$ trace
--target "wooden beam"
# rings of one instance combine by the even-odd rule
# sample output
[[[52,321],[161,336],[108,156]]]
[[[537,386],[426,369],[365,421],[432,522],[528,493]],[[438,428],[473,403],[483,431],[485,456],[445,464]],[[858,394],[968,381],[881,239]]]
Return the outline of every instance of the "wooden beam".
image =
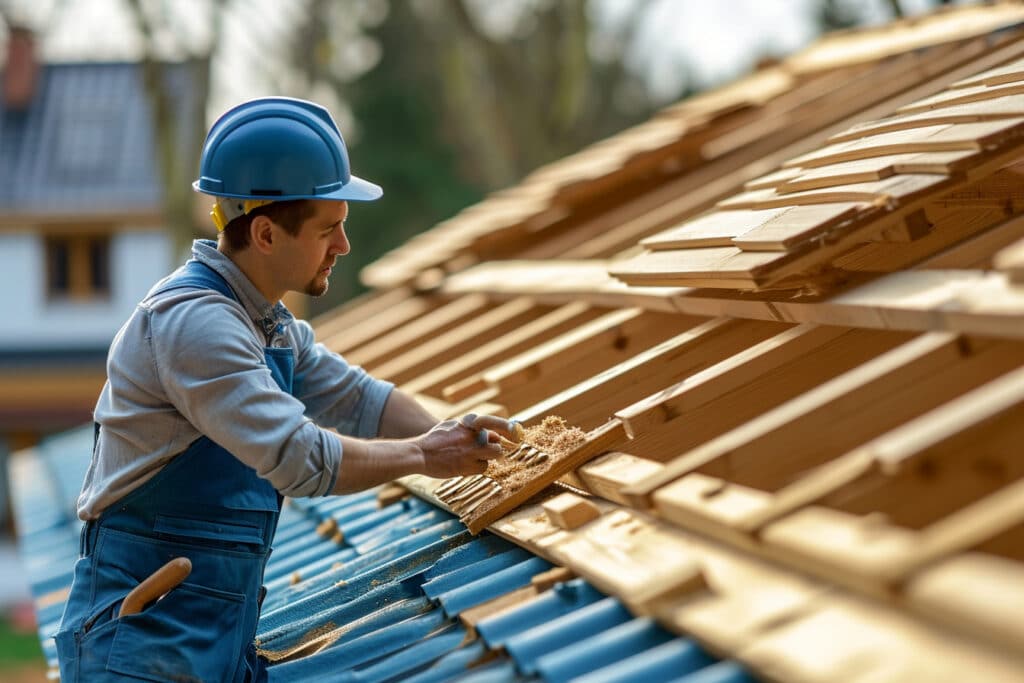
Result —
[[[444,301],[438,297],[421,295],[404,298],[383,309],[378,314],[363,318],[357,317],[354,322],[346,315],[342,315],[335,325],[329,317],[317,325],[317,336],[319,341],[332,351],[344,355],[350,351],[399,328],[441,306]]]
[[[836,458],[861,462],[861,454],[843,455],[868,441],[1024,363],[1024,344],[970,341],[945,333],[933,333],[920,336],[793,399],[715,441],[717,456],[690,470],[699,476],[687,476],[652,493],[659,514],[678,523],[729,532],[752,533],[767,523],[854,481],[864,470],[856,464],[837,462]],[[822,490],[823,479],[828,479],[830,488]]]
[[[669,411],[649,400],[633,415],[646,422],[644,430],[634,432],[635,438],[621,450],[668,463],[661,472],[623,491],[632,504],[640,508],[651,507],[650,495],[658,488],[684,475],[706,466],[757,434],[758,425],[770,420],[765,414],[819,385],[905,342],[911,335],[852,329],[836,335],[830,330],[803,329],[802,334],[771,340],[749,355],[745,362],[727,362],[722,369],[712,368],[697,386],[696,394],[688,406],[685,389],[669,400]],[[765,370],[744,383],[739,382],[760,367]],[[645,422],[633,422],[635,429]],[[651,421],[661,421],[655,427]],[[804,353],[795,355],[802,348]]]
[[[516,412],[580,382],[598,376],[603,377],[607,369],[642,354],[652,347],[660,348],[661,342],[696,326],[703,321],[690,316],[653,313],[634,308],[609,313],[559,337],[553,339],[493,367],[482,374],[484,383],[499,390],[501,401]]]
[[[556,414],[587,430],[607,422],[618,409],[720,361],[781,330],[783,326],[773,323],[718,318],[697,325],[617,364],[605,367],[602,372],[589,374],[585,380],[556,392],[538,392],[537,402],[517,410],[514,416],[525,423],[541,420],[545,415]],[[500,395],[505,402],[508,396],[504,391]]]
[[[350,363],[370,368],[383,363],[434,336],[445,332],[485,313],[490,308],[490,303],[484,295],[468,295],[456,299],[387,333],[368,341],[361,346],[352,350],[345,355]]]
[[[406,391],[428,393],[440,397],[445,387],[489,367],[499,360],[514,355],[598,317],[606,311],[589,306],[584,301],[566,304],[504,336],[486,343],[442,365],[412,379],[402,385]],[[460,401],[476,391],[444,396],[450,401]],[[477,387],[477,392],[485,387]]]
[[[491,341],[502,337],[551,312],[551,307],[540,306],[528,297],[521,297],[499,305],[445,332],[427,339],[388,361],[374,367],[373,376],[400,384],[465,354]]]
[[[922,532],[1024,477],[1024,465],[1017,456],[1024,421],[1024,369],[1019,367],[883,435],[862,447],[875,458],[876,468],[859,479],[855,486],[848,485],[821,499],[819,506],[807,507],[766,527],[761,534],[765,547],[835,581],[877,592],[903,578],[898,569],[913,566]],[[970,535],[955,518],[945,526],[953,529],[954,540]],[[925,557],[932,560],[934,550]]]
[[[1024,283],[1024,239],[999,251],[993,258],[993,264],[996,269],[1006,274],[1011,283],[1020,284]]]

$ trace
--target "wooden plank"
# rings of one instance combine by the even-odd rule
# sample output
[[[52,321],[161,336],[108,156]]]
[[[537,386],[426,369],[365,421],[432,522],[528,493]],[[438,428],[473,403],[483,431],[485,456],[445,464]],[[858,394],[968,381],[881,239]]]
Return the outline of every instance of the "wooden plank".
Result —
[[[861,213],[871,208],[869,204],[852,202],[845,203],[798,206],[783,209],[779,216],[753,229],[732,239],[732,244],[746,251],[784,251],[814,235],[827,233],[830,229],[856,217]]]
[[[951,558],[928,570],[904,587],[907,603],[916,611],[956,626],[989,643],[996,643],[1019,652],[1021,635],[1024,631],[1024,568],[1019,562],[980,553],[972,553]]]
[[[634,614],[652,615],[669,599],[705,589],[706,585],[700,566],[689,547],[637,513],[625,510],[615,510],[573,534],[547,536],[541,543],[555,560],[584,577],[602,592],[619,596]]]
[[[697,283],[708,286],[751,288],[756,286],[755,272],[777,261],[777,255],[772,253],[743,251],[733,247],[710,247],[695,249],[649,252],[611,265],[608,270],[612,276],[632,285],[679,286],[683,284],[693,285]]]
[[[627,431],[632,438],[680,416],[689,411],[730,391],[738,389],[784,364],[800,359],[818,347],[837,338],[845,332],[845,328],[804,324],[780,332],[727,357],[718,363],[625,408],[616,412],[615,416],[622,420]]]
[[[777,208],[760,211],[715,211],[641,240],[640,245],[653,251],[671,249],[698,247],[731,246],[734,238],[756,229],[792,209],[786,208]]]
[[[947,175],[966,169],[979,154],[974,151],[957,151],[953,152],[934,152],[887,155],[832,164],[809,169],[804,169],[795,177],[777,186],[776,191],[781,194],[856,183],[877,181],[899,174],[924,174]]]
[[[894,116],[878,120],[859,123],[844,131],[828,138],[828,143],[838,143],[878,134],[927,126],[960,123],[969,123],[1007,118],[1015,118],[1024,116],[1024,93],[958,104],[938,109],[930,109],[913,113]]]
[[[926,527],[1024,477],[1024,465],[1017,457],[1024,415],[1024,368],[1013,370],[897,428],[863,446],[875,459],[878,469],[858,482],[822,499],[821,506],[807,507],[765,528],[761,533],[766,546],[838,581],[876,591],[898,579],[891,566],[903,566],[918,550],[919,533],[912,530]]]
[[[721,319],[714,319],[696,326],[584,380],[557,393],[543,393],[536,403],[516,411],[515,418],[525,423],[537,421],[549,414],[561,415],[572,423],[588,429],[604,423],[620,408],[715,363],[779,331],[782,327],[775,323]]]
[[[768,189],[773,188],[797,176],[800,172],[800,168],[790,167],[784,167],[775,170],[769,173],[744,183],[742,187],[746,190]]]
[[[932,193],[950,185],[950,179],[944,176],[921,174],[902,174],[879,180],[853,183],[818,189],[787,193],[779,193],[769,190],[744,193],[718,203],[718,208],[735,210],[744,209],[755,210],[781,207],[846,202],[864,202],[893,207],[910,202],[927,193]]]
[[[1019,136],[1024,128],[1024,118],[1010,118],[991,121],[957,124],[945,124],[888,132],[828,145],[820,149],[787,162],[785,166],[798,166],[806,169],[841,162],[893,154],[951,151],[979,151],[999,144],[1003,141]]]
[[[576,473],[588,491],[607,500],[628,505],[628,501],[620,492],[624,488],[654,474],[662,469],[664,464],[621,452],[612,452],[601,456],[581,466]]]
[[[993,258],[997,252],[1019,240],[1024,240],[1024,216],[1018,216],[1001,222],[919,263],[914,269],[981,269],[988,270],[993,268]]]
[[[1024,479],[1020,479],[938,521],[922,530],[918,546],[913,556],[889,569],[889,575],[895,578],[905,577],[942,558],[962,551],[982,548],[1001,535],[1024,529]],[[1011,559],[1024,559],[1024,548],[1012,543]]]
[[[659,514],[680,524],[752,533],[769,521],[795,509],[797,505],[813,502],[808,493],[820,496],[833,492],[854,480],[831,476],[832,490],[822,491],[819,476],[802,486],[801,478],[884,432],[918,416],[1024,363],[1024,345],[1006,343],[992,344],[976,341],[971,344],[949,333],[932,333],[917,338],[797,397],[739,428],[715,442],[719,455],[676,482],[652,494]],[[713,495],[706,494],[712,480],[716,485]],[[860,473],[856,466],[847,473],[854,476]]]
[[[350,363],[371,368],[375,365],[379,365],[420,343],[424,339],[440,334],[484,313],[490,307],[490,303],[484,295],[467,295],[442,306],[388,333],[368,341],[361,346],[350,351],[345,357]]]
[[[542,341],[561,334],[600,315],[603,311],[594,308],[582,302],[566,304],[546,315],[525,325],[501,338],[490,341],[463,355],[412,379],[401,386],[407,391],[417,393],[428,393],[440,396],[445,386],[465,378],[491,365],[498,359],[510,356],[532,347]],[[458,401],[467,398],[470,394],[446,397],[451,401]]]
[[[496,521],[543,491],[560,478],[601,453],[613,449],[615,444],[623,442],[625,436],[621,426],[617,421],[611,421],[587,434],[585,441],[575,449],[558,457],[550,457],[543,463],[533,468],[529,479],[514,491],[502,491],[496,499],[483,506],[473,506],[459,516],[473,534],[477,534]]]
[[[1002,648],[991,648],[944,628],[936,628],[911,614],[887,607],[884,603],[834,591],[822,595],[745,646],[734,655],[751,668],[771,680],[813,683],[887,681],[892,682],[927,681],[935,683],[952,683],[971,680],[995,683],[1010,683],[1020,679],[1020,653]]]
[[[420,295],[405,298],[382,311],[377,315],[361,320],[356,324],[345,324],[345,316],[335,325],[326,320],[323,327],[317,327],[317,339],[331,350],[342,355],[390,332],[401,327],[409,322],[425,315],[442,305],[445,300],[435,296]]]
[[[1020,81],[1024,81],[1024,60],[1015,60],[1011,63],[987,70],[952,84],[950,88],[962,88],[978,86],[991,86]]]
[[[765,424],[774,424],[779,406],[907,341],[911,335],[852,329],[837,334],[832,330],[817,330],[809,327],[779,339],[770,340],[748,354],[744,362],[733,362],[704,376],[689,404],[685,389],[667,402],[667,409],[650,400],[623,412],[630,417],[634,440],[622,450],[653,459],[670,461],[660,473],[622,491],[634,506],[642,508],[652,505],[649,496],[660,487],[709,464],[756,435]],[[745,383],[740,382],[759,368],[765,369]],[[721,471],[716,469],[709,474],[720,475]]]
[[[1000,27],[1014,25],[1020,21],[1020,10],[1012,5],[1001,5],[982,8],[973,8],[973,11],[940,13],[895,23],[869,31],[837,32],[829,35],[787,59],[786,65],[798,73],[821,71],[853,64],[883,60],[887,57],[898,58],[902,53],[930,48],[993,32]]]
[[[922,112],[934,109],[942,109],[957,105],[1006,97],[1024,93],[1024,82],[1013,82],[992,86],[976,86],[945,90],[934,95],[903,106],[896,110],[901,114],[906,114]]]
[[[1024,283],[1024,239],[1001,250],[994,256],[993,264],[996,269],[1006,274],[1009,280],[1014,283]]]
[[[701,319],[683,315],[653,313],[633,308],[610,313],[505,361],[483,372],[482,377],[486,384],[498,390],[500,401],[516,413],[521,421],[528,421],[521,411],[526,407],[589,378],[603,375],[607,369],[659,345],[667,339],[700,325]],[[595,426],[572,419],[569,415],[562,415],[585,430]]]
[[[550,307],[540,306],[528,297],[521,297],[495,307],[464,323],[445,332],[427,339],[403,353],[375,367],[373,371],[374,376],[400,384],[471,351],[492,340],[501,337],[550,312]]]
[[[346,302],[338,307],[309,321],[320,338],[325,338],[365,323],[417,295],[410,288],[394,288],[396,289],[370,291]]]

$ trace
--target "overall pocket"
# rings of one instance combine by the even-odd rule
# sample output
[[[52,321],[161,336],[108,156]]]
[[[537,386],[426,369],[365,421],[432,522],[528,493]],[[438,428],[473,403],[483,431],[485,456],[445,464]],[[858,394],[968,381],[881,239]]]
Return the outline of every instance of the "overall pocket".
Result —
[[[238,657],[246,596],[186,582],[173,589],[161,599],[140,613],[118,619],[107,665],[108,671],[152,681],[231,681],[241,663]]]

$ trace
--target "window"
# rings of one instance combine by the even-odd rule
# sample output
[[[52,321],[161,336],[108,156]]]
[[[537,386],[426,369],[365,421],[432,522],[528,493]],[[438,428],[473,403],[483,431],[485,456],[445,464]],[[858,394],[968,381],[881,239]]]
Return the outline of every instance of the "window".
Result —
[[[110,294],[110,237],[105,235],[61,235],[49,235],[45,239],[45,247],[47,264],[47,293],[50,299],[66,299],[83,300],[108,298]]]

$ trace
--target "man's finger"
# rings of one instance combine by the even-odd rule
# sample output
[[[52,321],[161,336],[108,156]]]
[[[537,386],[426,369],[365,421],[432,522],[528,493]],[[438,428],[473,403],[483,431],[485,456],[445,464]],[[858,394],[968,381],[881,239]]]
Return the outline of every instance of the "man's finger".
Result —
[[[507,420],[501,417],[490,415],[474,415],[472,426],[476,428],[482,428],[497,431],[507,436],[516,437],[516,432],[515,425],[520,424],[514,420]],[[519,431],[523,428],[519,425]]]
[[[488,460],[503,457],[504,452],[500,444],[496,443],[488,443],[487,445],[477,449],[478,457],[483,460]]]

